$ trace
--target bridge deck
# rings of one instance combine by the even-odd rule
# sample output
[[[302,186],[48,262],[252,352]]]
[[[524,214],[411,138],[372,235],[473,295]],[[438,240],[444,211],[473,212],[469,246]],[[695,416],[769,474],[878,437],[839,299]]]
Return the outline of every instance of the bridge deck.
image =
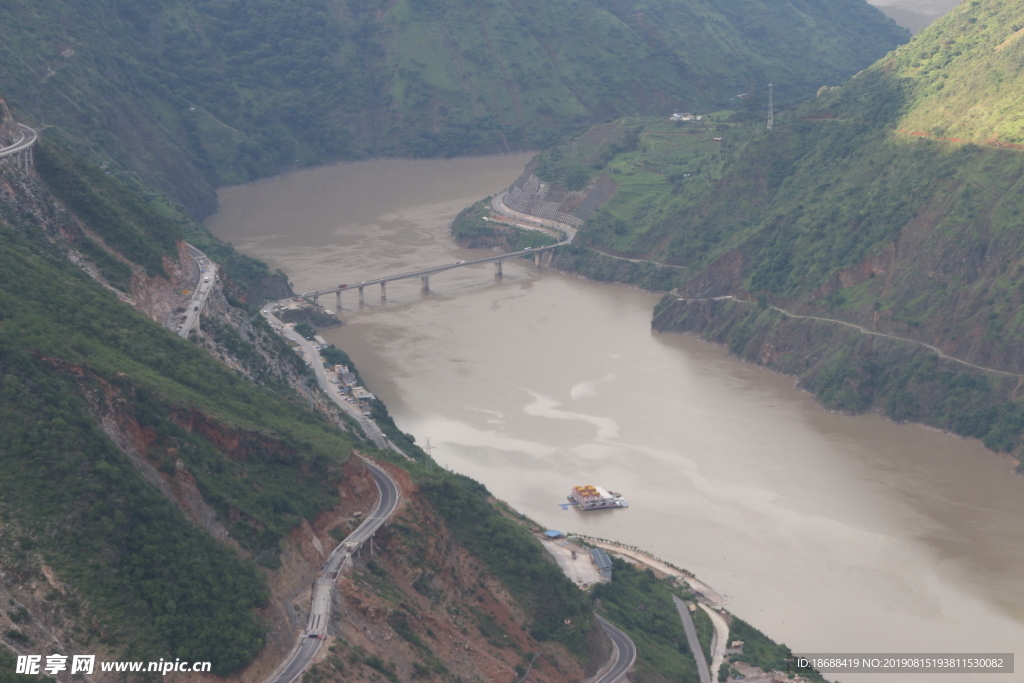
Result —
[[[457,268],[506,260],[506,259],[533,255],[551,250],[569,243],[569,239],[555,244],[542,247],[531,248],[488,257],[457,262],[365,281],[356,284],[311,292],[300,295],[302,297],[317,297],[333,293],[362,288],[367,286],[382,284],[397,280],[419,277],[427,277],[434,274]]]
[[[21,131],[22,136],[18,141],[7,147],[0,149],[0,159],[22,151],[32,146],[36,141],[38,136],[34,129],[24,124],[18,124]]]

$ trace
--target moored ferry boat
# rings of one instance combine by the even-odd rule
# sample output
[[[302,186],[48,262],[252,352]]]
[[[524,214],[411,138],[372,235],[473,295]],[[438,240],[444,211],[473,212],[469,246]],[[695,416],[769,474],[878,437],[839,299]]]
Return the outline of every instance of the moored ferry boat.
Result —
[[[605,490],[604,488],[589,485],[574,487],[567,497],[569,501],[583,511],[591,510],[628,507],[628,502],[618,493]]]

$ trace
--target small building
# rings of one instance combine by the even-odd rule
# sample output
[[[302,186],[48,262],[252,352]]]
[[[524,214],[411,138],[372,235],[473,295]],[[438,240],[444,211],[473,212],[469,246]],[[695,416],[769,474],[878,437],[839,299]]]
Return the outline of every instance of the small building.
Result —
[[[361,400],[373,400],[376,398],[363,387],[359,386],[353,387],[353,395],[356,399]]]
[[[319,344],[324,347],[328,346],[328,342],[320,335],[316,334],[313,337],[314,341],[315,341]]]
[[[612,579],[612,573],[613,567],[611,559],[603,549],[595,548],[590,551],[591,556],[603,579],[609,581]]]
[[[555,530],[549,530],[544,532],[544,536],[550,539],[554,539],[565,538],[566,534],[563,532]]]

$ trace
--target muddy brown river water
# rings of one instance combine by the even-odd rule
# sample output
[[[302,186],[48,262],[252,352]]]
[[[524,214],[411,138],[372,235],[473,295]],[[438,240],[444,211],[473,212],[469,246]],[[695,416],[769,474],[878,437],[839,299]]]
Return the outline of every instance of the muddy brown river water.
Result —
[[[877,416],[843,416],[824,412],[789,379],[737,360],[693,337],[651,334],[649,322],[656,295],[621,286],[596,283],[522,262],[505,264],[505,278],[496,281],[492,265],[457,269],[431,279],[431,294],[421,295],[418,279],[389,284],[387,303],[380,304],[378,287],[367,289],[364,309],[351,291],[343,301],[343,326],[324,335],[352,356],[371,391],[386,401],[399,426],[432,446],[438,463],[484,482],[492,492],[546,526],[631,543],[694,572],[730,599],[729,609],[799,652],[1012,652],[1024,637],[1024,480],[1011,475],[1009,462],[972,443],[916,426],[896,426]],[[486,255],[486,250],[463,250],[452,243],[446,227],[459,209],[511,183],[529,158],[528,154],[486,158],[371,161],[307,170],[220,192],[221,211],[207,222],[214,232],[243,251],[287,271],[300,292]],[[631,503],[630,509],[584,513],[558,507],[571,486],[590,483],[622,492]],[[843,681],[924,681],[928,675],[830,675]],[[948,675],[938,677],[942,682],[1024,680],[1024,675]]]

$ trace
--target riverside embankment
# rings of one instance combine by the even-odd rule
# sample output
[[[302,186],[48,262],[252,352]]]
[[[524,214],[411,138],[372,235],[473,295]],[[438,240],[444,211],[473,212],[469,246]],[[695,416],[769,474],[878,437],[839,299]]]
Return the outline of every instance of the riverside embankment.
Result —
[[[650,333],[650,313],[658,296],[629,288],[595,283],[516,260],[497,281],[492,267],[461,268],[431,279],[431,293],[422,296],[418,282],[388,287],[388,301],[359,308],[355,299],[343,299],[342,326],[323,335],[352,356],[371,391],[384,400],[401,428],[431,442],[437,461],[484,482],[494,494],[545,525],[629,543],[692,571],[728,597],[730,610],[796,649],[807,651],[1010,651],[1024,636],[1024,587],[1018,568],[1024,565],[1024,501],[1017,478],[1006,476],[1006,464],[974,444],[920,428],[894,425],[875,415],[853,417],[824,412],[786,378],[741,361],[692,337]],[[209,223],[217,234],[290,274],[297,290],[306,291],[489,253],[453,246],[447,225],[464,206],[497,192],[518,175],[526,159],[367,162],[301,172],[221,192],[221,212]],[[587,516],[558,508],[570,486],[587,483],[615,487],[632,502],[629,510]]]

